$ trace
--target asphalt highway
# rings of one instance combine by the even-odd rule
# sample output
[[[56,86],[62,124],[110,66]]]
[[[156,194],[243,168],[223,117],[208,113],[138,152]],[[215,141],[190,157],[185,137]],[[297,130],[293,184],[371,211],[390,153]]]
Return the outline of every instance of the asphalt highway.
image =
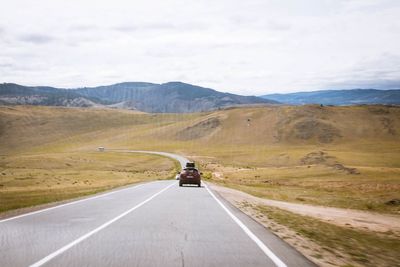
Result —
[[[0,266],[151,266],[263,266],[314,266],[310,261],[280,239],[253,220],[232,206],[205,185],[200,188],[192,186],[178,187],[178,181],[169,181],[151,182],[112,191],[54,207],[10,218],[0,221]],[[163,154],[179,160],[183,166],[186,159],[176,155]]]

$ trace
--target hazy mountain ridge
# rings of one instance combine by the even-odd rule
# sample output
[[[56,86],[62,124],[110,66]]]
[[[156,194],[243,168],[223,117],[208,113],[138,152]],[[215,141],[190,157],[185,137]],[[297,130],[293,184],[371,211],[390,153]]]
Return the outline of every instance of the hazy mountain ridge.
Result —
[[[88,88],[68,89],[62,89],[50,87],[28,87],[10,83],[0,84],[0,103],[5,104],[22,104],[35,105],[58,106],[88,107],[105,106],[114,108],[135,109],[147,112],[176,113],[195,112],[212,110],[224,107],[251,104],[273,104],[278,102],[253,96],[244,96],[219,92],[211,89],[179,82],[171,82],[162,84],[158,84],[141,82],[127,82],[113,85]]]
[[[271,94],[260,96],[260,97],[274,100],[286,104],[298,105],[307,104],[341,105],[373,104],[400,104],[400,89],[387,90],[365,89],[351,89],[347,90],[324,90],[308,92],[300,92],[284,94]]]
[[[212,89],[202,87],[179,82],[171,82],[162,84],[138,83],[126,83],[92,88],[78,89],[77,91],[84,96],[94,96],[103,100],[107,99],[116,103],[121,102],[128,103],[131,107],[142,111],[151,112],[192,112],[212,110],[217,108],[245,104],[270,104],[278,102],[251,96],[244,96],[219,92]]]
[[[259,97],[251,96],[244,96],[219,92],[212,89],[179,82],[171,82],[160,84],[141,82],[126,82],[112,85],[72,89],[66,89],[42,86],[31,87],[10,83],[0,84],[0,104],[11,105],[33,105],[79,107],[106,107],[122,109],[132,109],[146,112],[177,113],[208,111],[231,106],[258,104],[276,104],[280,103],[294,105],[313,104],[336,105],[379,104],[400,104],[400,90],[355,89],[351,90],[332,90],[283,94],[270,94]]]
[[[100,106],[100,100],[93,97],[84,97],[73,90],[55,88],[42,86],[34,87],[23,86],[11,83],[7,83],[3,84],[0,84],[0,104],[27,105],[61,106],[74,107],[87,107]]]

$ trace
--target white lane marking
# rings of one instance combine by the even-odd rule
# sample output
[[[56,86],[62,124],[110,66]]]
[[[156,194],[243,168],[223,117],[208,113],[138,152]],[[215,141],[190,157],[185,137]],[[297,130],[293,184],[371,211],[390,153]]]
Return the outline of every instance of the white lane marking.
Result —
[[[83,199],[74,201],[64,204],[58,205],[53,207],[42,209],[40,210],[27,213],[12,217],[6,219],[0,220],[0,223],[20,218],[40,213],[59,208],[79,203],[86,201],[95,199],[99,198],[113,194],[127,190],[131,189],[135,189],[149,183],[144,183],[146,184],[141,184],[134,186],[106,193]]]
[[[207,190],[211,195],[217,202],[226,212],[242,229],[258,246],[278,267],[287,267],[285,263],[276,256],[259,238],[243,223],[216,197],[211,191],[206,184],[205,187]]]
[[[29,266],[32,267],[37,267],[41,266],[57,256],[83,241],[91,236],[105,228],[111,224],[122,218],[131,212],[145,204],[150,201],[157,196],[171,187],[177,183],[174,182],[168,186],[153,195],[137,205],[121,214],[113,219],[107,222],[95,229],[77,239],[61,248],[42,259],[31,265]]]

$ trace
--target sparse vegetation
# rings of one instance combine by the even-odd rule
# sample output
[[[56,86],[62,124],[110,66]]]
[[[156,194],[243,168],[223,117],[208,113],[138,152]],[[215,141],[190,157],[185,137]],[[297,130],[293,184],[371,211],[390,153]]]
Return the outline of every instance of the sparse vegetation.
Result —
[[[339,259],[339,262],[344,262],[348,265],[341,265],[345,266],[400,266],[400,260],[398,256],[400,249],[400,237],[396,236],[389,232],[382,234],[345,228],[319,221],[310,217],[299,215],[276,208],[264,206],[259,206],[255,209],[269,219],[294,231],[296,235],[300,236],[318,244],[318,249],[310,256],[323,261],[323,256],[325,251]],[[333,262],[326,261],[332,266],[338,266]],[[277,231],[279,227],[273,227],[272,231]],[[297,238],[288,236],[286,239]]]
[[[400,205],[395,204],[391,205],[386,202],[394,199],[398,196],[400,189],[399,179],[400,175],[400,169],[396,168],[371,168],[365,167],[357,168],[362,174],[350,174],[343,170],[339,170],[334,167],[326,166],[313,165],[290,167],[278,167],[242,169],[236,168],[224,168],[208,165],[208,168],[219,172],[223,171],[224,174],[218,177],[214,176],[212,181],[218,184],[226,186],[246,192],[255,196],[278,200],[327,206],[395,213],[400,212]]]
[[[322,107],[313,105],[298,107],[253,107],[233,108],[211,112],[186,114],[151,114],[122,110],[88,109],[74,109],[24,106],[0,107],[0,150],[2,161],[25,154],[86,153],[98,147],[166,151],[184,154],[201,164],[203,173],[213,174],[206,177],[214,182],[237,188],[258,196],[288,201],[395,213],[399,213],[399,205],[389,204],[391,200],[399,199],[400,173],[400,107],[390,106]]]
[[[154,179],[165,179],[175,174],[173,162],[156,156],[93,152],[96,147],[166,151],[183,154],[194,160],[200,165],[205,180],[242,190],[256,196],[293,202],[359,209],[396,214],[400,212],[398,201],[400,197],[400,108],[380,106],[330,107],[311,106],[295,107],[267,107],[233,108],[204,113],[182,114],[149,114],[123,110],[85,109],[74,109],[18,106],[14,107],[0,107],[0,211],[8,210],[80,196],[123,185]],[[276,209],[263,207],[259,214],[266,214],[277,223],[287,226],[333,253],[348,255],[346,263],[356,266],[398,266],[399,237],[389,233],[381,234],[344,228]],[[311,252],[315,260],[324,261],[325,254],[322,250]]]
[[[1,181],[0,194],[0,212],[25,207],[73,198],[139,182],[172,178],[177,166],[169,159],[154,155],[113,153],[91,152],[84,153],[54,153],[10,156],[0,158]]]

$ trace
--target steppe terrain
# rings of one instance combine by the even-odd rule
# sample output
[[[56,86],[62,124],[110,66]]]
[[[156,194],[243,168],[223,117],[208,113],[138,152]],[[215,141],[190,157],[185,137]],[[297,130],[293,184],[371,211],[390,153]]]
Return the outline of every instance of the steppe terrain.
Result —
[[[177,167],[171,160],[153,155],[131,155],[112,152],[101,153],[96,151],[96,147],[103,146],[107,149],[121,149],[167,151],[185,155],[196,161],[201,168],[207,181],[242,191],[257,197],[288,202],[359,210],[391,216],[400,216],[400,106],[356,106],[338,107],[310,105],[298,106],[247,107],[224,109],[211,112],[184,114],[153,114],[122,110],[15,106],[0,106],[0,184],[1,212],[80,196],[123,185],[154,179],[164,179],[173,177]],[[340,264],[327,259],[342,258],[342,265],[349,263],[355,266],[397,266],[396,252],[400,249],[400,233],[392,232],[379,233],[363,229],[354,229],[323,222],[312,218],[265,206],[254,206],[253,210],[302,237],[318,245],[322,252],[314,253],[320,264],[330,266]],[[348,236],[354,243],[350,252],[346,249],[345,240],[331,242],[335,235]],[[314,223],[316,227],[304,229]],[[247,209],[251,204],[242,203]],[[322,230],[326,238],[321,238]]]

